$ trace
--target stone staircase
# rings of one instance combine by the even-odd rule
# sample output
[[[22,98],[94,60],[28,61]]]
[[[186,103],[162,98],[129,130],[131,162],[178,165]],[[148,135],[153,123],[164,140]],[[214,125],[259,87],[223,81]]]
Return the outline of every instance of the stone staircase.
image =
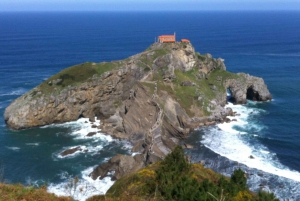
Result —
[[[152,154],[156,156],[161,158],[166,155],[171,151],[168,147],[166,147],[162,141],[162,124],[163,114],[163,110],[156,101],[157,93],[157,84],[155,81],[155,88],[154,93],[152,97],[151,102],[157,109],[158,110],[158,114],[156,120],[156,121],[148,132],[147,135],[148,141],[150,141],[151,142],[149,147],[148,154]]]

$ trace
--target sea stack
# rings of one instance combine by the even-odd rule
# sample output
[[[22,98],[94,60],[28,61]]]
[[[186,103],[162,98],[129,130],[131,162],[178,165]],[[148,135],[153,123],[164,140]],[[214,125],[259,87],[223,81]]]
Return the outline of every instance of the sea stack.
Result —
[[[245,104],[248,98],[255,101],[269,101],[272,97],[263,79],[242,73],[237,74],[226,71],[224,60],[220,58],[216,59],[209,54],[202,54],[195,52],[194,48],[188,40],[180,42],[164,43],[156,42],[143,52],[119,61],[96,63],[90,62],[77,65],[63,70],[31,90],[14,101],[6,108],[4,116],[6,124],[13,129],[23,129],[57,123],[62,123],[72,121],[82,117],[93,119],[97,118],[101,120],[102,131],[116,138],[127,139],[133,144],[133,151],[140,153],[131,160],[127,160],[125,170],[121,173],[116,171],[117,177],[134,170],[136,165],[140,167],[159,160],[165,156],[192,130],[200,126],[209,125],[226,121],[226,116],[234,115],[230,108],[223,108],[227,102],[227,89],[231,91],[232,99],[235,104]],[[101,175],[108,170],[112,169],[104,166],[101,170]],[[117,163],[113,158],[110,162],[115,168]],[[93,178],[97,178],[97,174],[92,174]]]

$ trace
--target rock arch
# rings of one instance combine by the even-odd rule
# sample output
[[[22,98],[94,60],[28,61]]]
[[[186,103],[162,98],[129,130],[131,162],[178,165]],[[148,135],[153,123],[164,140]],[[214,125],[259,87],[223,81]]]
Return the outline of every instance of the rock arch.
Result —
[[[246,97],[248,100],[258,101],[262,101],[261,100],[259,92],[256,91],[253,86],[249,86],[251,87],[248,87]]]
[[[262,78],[251,76],[247,74],[242,73],[238,73],[239,77],[244,79],[228,79],[225,84],[225,88],[230,90],[232,96],[231,101],[235,104],[245,104],[247,103],[247,99],[255,101],[267,101],[272,99],[272,97],[269,91]]]
[[[229,102],[234,103],[235,101],[235,99],[233,95],[232,96],[232,92],[230,88],[228,88],[226,89],[227,95],[226,93],[227,98],[227,102]]]

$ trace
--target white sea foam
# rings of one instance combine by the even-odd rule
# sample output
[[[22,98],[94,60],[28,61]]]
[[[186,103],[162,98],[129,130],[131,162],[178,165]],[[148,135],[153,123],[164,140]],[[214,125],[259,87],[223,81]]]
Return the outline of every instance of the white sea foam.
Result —
[[[16,95],[20,95],[24,94],[27,90],[23,89],[19,89],[12,91],[8,93],[6,93],[0,94],[0,96],[7,96]]]
[[[44,126],[43,128],[52,127],[62,127],[71,128],[70,134],[77,143],[81,145],[65,147],[53,154],[53,160],[63,160],[70,157],[75,157],[82,154],[97,154],[105,146],[114,141],[120,145],[121,145],[123,150],[130,150],[133,146],[127,141],[121,141],[112,139],[112,137],[99,132],[98,126],[100,125],[100,120],[95,119],[95,122],[91,122],[86,118],[81,118],[76,121],[60,124]],[[61,183],[55,184],[50,184],[48,188],[48,192],[54,193],[59,196],[71,196],[77,200],[83,201],[90,197],[94,195],[105,194],[106,192],[114,183],[109,176],[101,180],[98,179],[94,180],[88,176],[92,172],[95,167],[91,167],[81,172],[82,173],[78,182],[76,189],[70,187],[70,182],[73,177],[66,172],[59,173],[60,179],[65,180]],[[74,148],[78,147],[81,149],[71,154],[67,155],[63,157],[61,154],[65,150]],[[87,134],[91,132],[95,132],[93,136],[88,137]],[[111,158],[105,158],[104,161],[107,161]]]
[[[88,175],[93,171],[94,167],[90,167],[80,173],[82,173],[81,177],[78,181],[75,188],[70,185],[72,180],[74,179],[65,172],[60,173],[61,177],[61,178],[65,179],[65,181],[61,183],[57,184],[50,184],[48,187],[48,191],[55,194],[59,196],[71,196],[75,199],[80,201],[84,201],[88,198],[94,195],[96,195],[105,194],[109,188],[113,185],[114,181],[112,181],[110,176],[105,177],[101,180],[98,179],[94,180],[90,177]]]
[[[26,145],[31,146],[39,146],[39,143],[26,143]]]
[[[110,136],[100,132],[102,130],[97,127],[100,125],[100,120],[97,120],[97,118],[95,118],[95,122],[91,122],[88,118],[81,118],[76,121],[67,122],[62,124],[55,124],[47,125],[40,128],[59,127],[71,128],[72,130],[70,134],[71,135],[75,137],[74,140],[92,139],[96,142],[99,141],[112,142],[113,140],[114,139]],[[94,132],[97,133],[91,136],[87,136],[90,132]]]
[[[108,162],[110,158],[111,157],[108,157],[104,158],[103,162]]]
[[[96,139],[109,142],[113,141],[112,137],[103,133],[99,133],[100,129],[96,128],[100,125],[100,120],[95,119],[95,122],[91,123],[87,118],[83,118],[79,119],[75,122],[79,125],[79,129],[78,129],[70,134],[76,137],[74,138],[79,140],[82,139]],[[92,136],[87,136],[88,132],[89,134],[91,132],[96,132],[96,134]],[[97,127],[93,128],[93,125]]]
[[[132,151],[131,156],[134,156],[141,153],[139,152],[133,152]]]
[[[67,171],[60,171],[62,172],[58,174],[60,178],[60,179],[64,180],[69,179],[69,175]]]
[[[256,136],[260,135],[260,130],[267,128],[259,123],[254,123],[250,121],[251,115],[256,115],[265,111],[258,109],[249,108],[245,106],[229,104],[227,107],[230,107],[241,116],[230,117],[228,118],[237,120],[229,123],[220,124],[216,127],[212,128],[209,133],[207,133],[203,136],[202,143],[207,147],[217,153],[230,159],[246,165],[249,167],[254,168],[283,177],[291,179],[296,181],[300,181],[300,173],[296,171],[291,170],[287,167],[281,164],[277,159],[275,153],[271,153],[266,147],[258,143],[251,143],[249,136]],[[254,160],[252,157],[249,156],[254,156]]]
[[[122,144],[122,149],[125,150],[131,150],[132,148],[132,144],[128,141],[126,140],[122,140],[118,142],[121,144]]]
[[[100,132],[99,125],[100,125],[100,121],[95,118],[95,122],[90,122],[88,118],[81,118],[76,121],[69,122],[61,124],[55,124],[44,126],[41,128],[56,127],[61,127],[70,128],[71,130],[69,134],[69,135],[74,137],[72,138],[80,143],[82,141],[81,145],[65,147],[52,155],[56,158],[68,158],[77,156],[81,154],[97,154],[101,149],[102,151],[103,147],[115,140],[110,136]],[[61,156],[61,153],[66,150],[76,148],[74,147],[79,147],[80,149],[73,153],[65,156]],[[90,132],[94,134],[91,136],[87,136]]]
[[[18,147],[5,147],[8,149],[15,151],[19,151],[21,149]]]
[[[269,154],[271,152],[264,150],[258,150],[262,153],[265,154]]]

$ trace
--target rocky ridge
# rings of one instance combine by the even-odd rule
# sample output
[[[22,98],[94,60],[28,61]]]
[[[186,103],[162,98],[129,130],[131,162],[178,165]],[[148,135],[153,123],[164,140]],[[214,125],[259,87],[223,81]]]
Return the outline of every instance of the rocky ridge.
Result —
[[[82,117],[88,117],[92,121],[97,117],[101,122],[102,131],[116,138],[127,139],[134,145],[132,151],[138,153],[134,157],[130,156],[118,155],[112,158],[108,163],[100,165],[90,174],[94,179],[103,178],[109,171],[114,171],[114,178],[117,179],[148,164],[161,160],[165,156],[192,130],[200,126],[210,125],[227,121],[226,116],[234,115],[230,108],[224,109],[227,99],[227,88],[231,91],[233,102],[237,104],[244,104],[249,99],[257,101],[266,101],[272,98],[263,79],[242,73],[235,74],[227,71],[223,59],[215,59],[209,54],[202,55],[196,52],[190,43],[173,43],[169,44],[155,43],[145,51],[121,61],[115,61],[108,63],[86,63],[68,68],[51,77],[43,83],[12,102],[10,106],[6,108],[4,116],[6,124],[13,129],[23,129],[57,123],[62,123],[75,120]]]

